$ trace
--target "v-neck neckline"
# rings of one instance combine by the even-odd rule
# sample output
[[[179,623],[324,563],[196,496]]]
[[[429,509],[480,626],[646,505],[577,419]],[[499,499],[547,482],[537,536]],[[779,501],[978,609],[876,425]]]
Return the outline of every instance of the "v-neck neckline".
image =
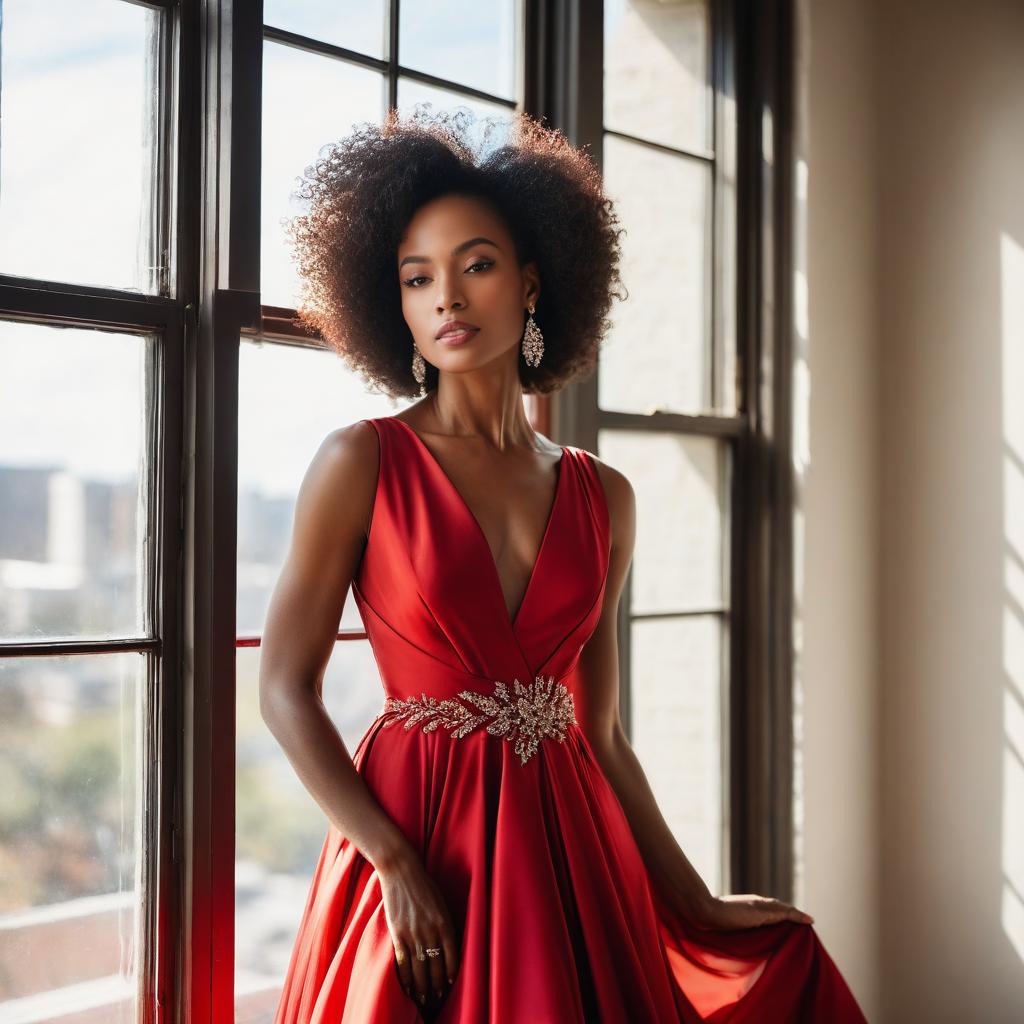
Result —
[[[399,418],[392,416],[388,418],[401,425],[411,436],[419,448],[445,481],[473,525],[485,558],[490,567],[490,572],[500,606],[504,610],[507,626],[514,633],[530,597],[545,551],[560,504],[566,468],[567,448],[560,445],[561,454],[557,463],[557,473],[555,491],[536,556],[532,565],[522,597],[514,614],[510,613],[504,597],[504,591],[496,560],[485,533],[476,516],[448,474],[415,429]]]

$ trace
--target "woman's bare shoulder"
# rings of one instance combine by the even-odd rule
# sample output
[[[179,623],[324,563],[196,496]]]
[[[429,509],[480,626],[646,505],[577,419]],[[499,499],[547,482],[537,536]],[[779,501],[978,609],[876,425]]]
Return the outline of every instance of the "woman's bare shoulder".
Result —
[[[631,500],[633,492],[632,486],[627,476],[620,470],[589,450],[581,449],[594,465],[600,479],[610,500],[616,500],[620,502],[624,500]]]
[[[378,434],[373,424],[364,418],[333,430],[324,437],[307,468],[300,490],[296,516],[303,514],[312,528],[330,527],[343,533],[367,532],[376,489],[380,458],[380,443]]]

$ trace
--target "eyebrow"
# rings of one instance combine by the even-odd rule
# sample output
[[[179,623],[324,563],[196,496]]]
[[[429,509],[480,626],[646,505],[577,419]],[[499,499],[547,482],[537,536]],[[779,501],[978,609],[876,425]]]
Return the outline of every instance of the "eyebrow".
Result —
[[[500,250],[500,245],[490,239],[482,236],[478,236],[465,241],[456,246],[452,251],[451,255],[455,256],[467,249],[477,244],[488,244]],[[399,270],[408,263],[429,263],[430,261],[428,257],[416,255],[408,255],[399,263]]]

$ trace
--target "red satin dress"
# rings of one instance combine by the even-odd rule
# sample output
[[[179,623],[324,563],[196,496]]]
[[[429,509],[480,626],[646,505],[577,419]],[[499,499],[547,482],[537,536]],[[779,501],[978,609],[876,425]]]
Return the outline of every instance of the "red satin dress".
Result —
[[[440,1007],[421,1006],[401,990],[378,877],[370,863],[330,825],[298,929],[274,1024],[584,1024],[864,1022],[865,1017],[811,925],[783,922],[744,930],[714,931],[695,927],[664,900],[649,878],[624,811],[573,714],[586,699],[574,672],[580,651],[599,621],[610,551],[609,515],[597,469],[584,449],[564,447],[546,531],[520,608],[510,620],[494,559],[478,522],[426,444],[412,428],[394,416],[371,419],[380,437],[380,468],[368,541],[352,587],[386,692],[384,709],[361,737],[352,758],[372,794],[409,839],[445,896],[460,947],[461,963]]]

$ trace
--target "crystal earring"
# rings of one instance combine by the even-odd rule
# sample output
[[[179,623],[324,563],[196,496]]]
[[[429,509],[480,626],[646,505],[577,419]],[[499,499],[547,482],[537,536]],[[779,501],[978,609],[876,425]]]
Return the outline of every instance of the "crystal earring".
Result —
[[[421,398],[426,395],[425,381],[426,377],[426,367],[425,362],[415,342],[413,342],[414,352],[412,363],[412,371],[414,378],[419,385],[419,392]]]
[[[529,308],[530,316],[527,322],[522,342],[522,350],[524,359],[529,366],[536,367],[540,362],[544,352],[543,336],[533,317],[535,306],[531,305]]]

